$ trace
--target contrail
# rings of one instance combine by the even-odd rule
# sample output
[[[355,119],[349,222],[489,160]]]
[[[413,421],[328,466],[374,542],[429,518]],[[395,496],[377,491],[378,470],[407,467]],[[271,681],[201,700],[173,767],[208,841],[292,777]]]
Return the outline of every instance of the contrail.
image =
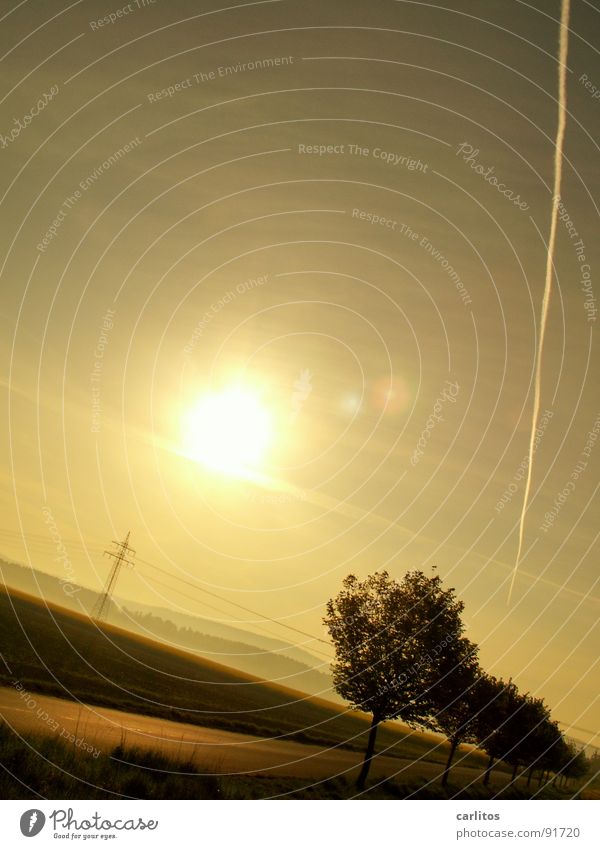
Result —
[[[512,574],[508,596],[508,603],[510,603],[521,556],[524,537],[525,520],[531,485],[535,435],[540,408],[541,392],[541,374],[542,358],[552,284],[553,262],[555,247],[562,175],[563,145],[566,125],[567,107],[567,72],[568,30],[570,10],[570,0],[562,0],[559,44],[558,91],[558,122],[554,158],[554,183],[550,233],[548,247],[545,277],[545,286],[542,304],[539,339],[536,355],[533,416],[529,448],[529,459],[527,477],[519,528],[519,540],[515,564]]]

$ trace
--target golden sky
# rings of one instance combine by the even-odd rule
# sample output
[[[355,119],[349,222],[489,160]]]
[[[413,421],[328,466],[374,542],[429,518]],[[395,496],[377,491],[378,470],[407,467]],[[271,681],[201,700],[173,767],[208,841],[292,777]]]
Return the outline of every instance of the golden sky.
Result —
[[[573,3],[568,64],[568,117],[555,277],[543,366],[542,408],[523,558],[510,608],[506,598],[516,550],[533,400],[532,382],[550,216],[556,122],[558,2],[452,0],[444,5],[388,0],[278,0],[229,4],[134,0],[130,3],[2,4],[1,192],[4,225],[0,231],[3,419],[2,552],[62,577],[48,528],[48,510],[65,541],[78,582],[99,588],[107,572],[101,549],[129,531],[138,555],[274,617],[321,636],[323,606],[346,574],[388,569],[393,576],[434,564],[465,600],[469,635],[480,643],[484,665],[547,699],[560,721],[593,731],[599,726],[596,695],[599,421],[597,345],[595,341],[600,111],[600,62],[592,38],[600,13],[593,3]],[[181,437],[190,413],[204,397],[234,385],[258,399],[272,422],[255,477],[207,467]],[[119,595],[205,614],[201,605],[156,585],[139,567],[120,578]],[[244,405],[222,423],[227,439],[255,442]]]

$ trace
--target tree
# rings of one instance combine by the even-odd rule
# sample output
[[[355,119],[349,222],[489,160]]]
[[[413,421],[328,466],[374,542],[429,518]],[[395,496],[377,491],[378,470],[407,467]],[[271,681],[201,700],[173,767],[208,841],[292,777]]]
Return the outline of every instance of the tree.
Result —
[[[534,769],[539,767],[543,770],[550,761],[556,762],[556,747],[562,742],[562,735],[556,724],[550,719],[550,710],[544,703],[542,699],[528,699],[529,703],[526,709],[526,722],[530,729],[528,734],[522,740],[519,750],[522,760],[528,767],[527,787],[530,784]]]
[[[565,772],[567,778],[572,777],[576,779],[582,779],[590,770],[590,763],[583,750],[573,754],[567,765]]]
[[[513,767],[512,782],[516,778],[518,767],[522,765],[529,765],[531,770],[532,765],[544,758],[555,741],[554,731],[550,719],[550,711],[541,699],[533,698],[527,694],[523,695],[517,694],[517,705],[513,715],[509,717],[502,732],[506,749],[502,758]]]
[[[442,786],[446,786],[455,752],[461,743],[477,742],[477,733],[479,712],[486,707],[487,691],[481,684],[484,674],[478,664],[478,647],[466,638],[462,637],[453,642],[452,649],[440,658],[439,676],[429,691],[436,708],[434,719],[437,730],[445,734],[449,744],[448,758],[441,780]]]
[[[489,756],[488,763],[484,776],[483,783],[486,787],[489,783],[492,769],[495,761],[504,757],[509,747],[507,743],[511,734],[511,719],[517,712],[522,703],[516,686],[510,681],[506,683],[502,680],[489,675],[483,675],[480,682],[482,704],[477,715],[476,730],[477,743]]]
[[[337,692],[350,703],[351,707],[373,715],[363,764],[357,782],[359,789],[364,788],[375,749],[378,726],[382,721],[398,718],[413,727],[437,728],[431,714],[435,712],[435,683],[440,677],[440,659],[448,653],[453,643],[461,637],[464,627],[461,618],[463,603],[456,599],[453,589],[445,590],[438,575],[426,576],[421,570],[406,573],[401,582],[393,581],[387,572],[376,573],[361,581],[354,575],[347,576],[337,597],[328,601],[324,621],[334,645],[336,658],[332,665],[333,681]]]
[[[580,779],[584,777],[590,770],[592,763],[586,756],[583,750],[577,750],[572,743],[567,742],[563,736],[562,741],[563,745],[559,754],[560,762],[555,761],[553,769],[564,777],[566,787],[570,778]]]

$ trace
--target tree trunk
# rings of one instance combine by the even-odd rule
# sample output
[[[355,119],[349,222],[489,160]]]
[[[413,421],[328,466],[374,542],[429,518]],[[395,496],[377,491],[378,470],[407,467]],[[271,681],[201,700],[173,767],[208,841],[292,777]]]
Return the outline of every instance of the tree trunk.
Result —
[[[494,761],[494,756],[490,755],[483,781],[484,786],[488,786],[493,765]]]
[[[516,763],[513,766],[513,770],[511,780],[511,784],[515,781],[517,773],[518,766],[518,762],[514,762]]]
[[[457,735],[454,735],[450,740],[450,748],[448,757],[445,769],[442,778],[441,782],[442,786],[446,786],[447,784],[451,766],[455,753],[459,743],[459,739]]]
[[[538,787],[541,785],[544,773],[544,769],[542,768],[541,768],[539,773],[538,780]]]
[[[366,781],[374,754],[375,744],[378,727],[380,720],[374,714],[371,723],[365,756],[357,782],[357,788],[363,791]]]
[[[529,787],[531,782],[532,777],[534,768],[535,767],[531,766],[528,771],[527,787]]]

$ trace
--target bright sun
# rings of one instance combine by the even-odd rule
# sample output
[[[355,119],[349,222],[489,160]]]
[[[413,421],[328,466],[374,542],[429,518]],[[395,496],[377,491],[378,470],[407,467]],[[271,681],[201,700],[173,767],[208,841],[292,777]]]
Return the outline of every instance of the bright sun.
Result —
[[[272,435],[272,426],[269,414],[255,393],[237,387],[204,396],[194,408],[184,417],[183,428],[184,449],[186,454],[206,466],[233,476],[244,476],[260,467]]]

